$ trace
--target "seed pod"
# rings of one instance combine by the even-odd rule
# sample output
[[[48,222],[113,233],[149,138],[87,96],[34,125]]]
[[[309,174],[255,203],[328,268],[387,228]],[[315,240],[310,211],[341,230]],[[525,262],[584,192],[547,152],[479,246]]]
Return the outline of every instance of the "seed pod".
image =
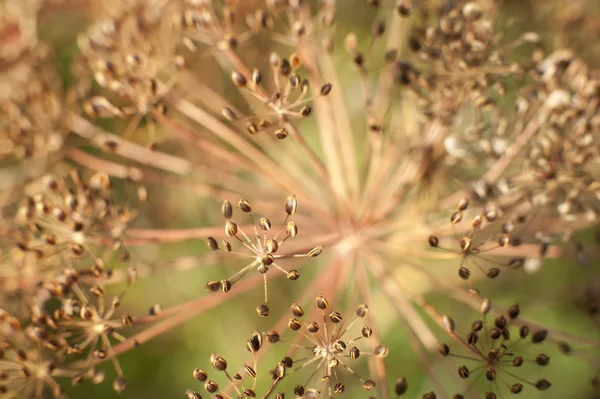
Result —
[[[246,346],[249,352],[255,353],[256,352],[262,347],[263,341],[262,336],[259,331],[255,331],[252,336],[252,337],[247,340],[247,344]]]
[[[236,236],[238,232],[238,228],[237,224],[233,221],[231,220],[227,220],[225,224],[225,231],[226,235],[230,237],[234,237]]]
[[[512,364],[514,368],[515,367],[520,367],[524,362],[524,358],[521,356],[516,356],[513,360]]]
[[[265,248],[268,253],[271,254],[275,253],[278,249],[278,244],[276,240],[270,239],[265,242]]]
[[[214,237],[209,237],[205,238],[205,240],[206,245],[212,250],[215,251],[219,250],[219,248],[218,243]]]
[[[204,385],[205,390],[210,393],[214,393],[218,391],[218,385],[216,382],[212,381],[206,381]]]
[[[425,393],[422,397],[422,399],[437,399],[437,394],[436,396],[435,392],[431,391],[432,392]]]
[[[537,330],[532,334],[532,338],[531,339],[532,343],[541,343],[546,339],[548,332],[547,330]]]
[[[311,257],[315,257],[319,256],[322,253],[323,247],[320,245],[312,249],[308,252],[308,256]]]
[[[288,327],[293,331],[298,331],[302,326],[300,322],[296,319],[292,318],[290,318],[288,322]]]
[[[220,285],[222,291],[226,293],[229,292],[232,286],[232,284],[230,281],[226,280],[221,280]]]
[[[466,379],[469,377],[469,372],[468,368],[464,365],[463,365],[458,368],[458,374],[461,378]]]
[[[376,347],[374,351],[375,355],[380,358],[384,358],[388,356],[389,352],[389,348],[387,346],[383,345],[380,345]]]
[[[459,242],[459,245],[461,249],[464,253],[468,252],[471,247],[471,243],[472,243],[471,239],[467,237],[463,237]]]
[[[455,328],[455,324],[453,320],[449,317],[445,315],[442,318],[442,324],[444,328],[447,332],[452,333],[454,332]]]
[[[231,203],[229,201],[225,200],[222,205],[221,210],[224,217],[224,218],[229,219],[232,217],[232,212],[233,212]]]
[[[118,393],[121,393],[125,391],[127,387],[127,379],[121,376],[114,380],[113,385],[113,390]]]
[[[407,379],[403,377],[398,379],[397,379],[394,385],[394,390],[397,396],[400,396],[407,392],[408,386]]]
[[[496,370],[493,368],[488,368],[486,371],[485,375],[487,380],[492,382],[496,380]]]
[[[496,327],[500,329],[504,329],[507,325],[507,322],[503,315],[499,315],[501,316],[496,317],[494,321]]]
[[[257,69],[255,68],[252,73],[252,82],[254,86],[259,86],[262,80],[262,76],[261,72]]]
[[[353,360],[355,360],[360,356],[360,352],[358,348],[356,347],[352,347],[349,351],[350,358]]]
[[[269,307],[265,304],[261,304],[256,307],[256,311],[259,317],[267,317],[269,314]]]
[[[285,210],[287,214],[291,216],[295,214],[297,209],[297,202],[296,197],[293,195],[287,198],[285,204]]]
[[[342,321],[342,315],[338,312],[333,312],[329,314],[329,319],[332,323],[336,324]]]
[[[262,217],[259,222],[259,227],[264,231],[270,231],[272,225],[269,219]]]
[[[243,199],[240,199],[238,203],[238,207],[244,212],[246,213],[250,213],[252,210],[251,204],[247,201]]]
[[[221,109],[221,113],[226,119],[230,121],[234,121],[238,119],[236,113],[235,115],[234,111],[227,107],[222,107]]]
[[[474,332],[480,331],[483,327],[483,323],[481,320],[477,320],[474,322],[473,323],[471,327],[471,330]]]
[[[435,236],[434,235],[430,235],[428,240],[431,247],[438,247],[439,243],[439,239]]]
[[[204,287],[206,291],[211,292],[215,292],[219,290],[221,286],[221,283],[218,281],[210,281],[206,283]]]
[[[292,270],[287,273],[286,278],[292,281],[293,281],[297,280],[300,276],[300,273],[296,270]]]
[[[282,363],[280,362],[275,369],[275,373],[274,374],[277,379],[281,379],[285,376],[286,366]]]
[[[530,331],[528,326],[526,325],[522,325],[519,332],[520,337],[524,339],[529,335],[529,331]]]
[[[361,331],[362,336],[366,338],[370,338],[372,335],[372,329],[368,326],[364,325]]]
[[[296,317],[302,317],[304,314],[304,312],[301,306],[300,306],[296,303],[295,303],[291,306],[292,314]]]
[[[213,353],[210,358],[211,364],[213,367],[219,371],[225,371],[227,367],[227,361],[222,357],[214,353]]]
[[[312,322],[308,324],[307,329],[309,332],[314,333],[318,332],[320,328],[319,327],[318,323],[314,322]]]
[[[366,391],[370,391],[374,389],[376,385],[374,381],[368,379],[363,382],[363,387]]]
[[[510,389],[511,393],[516,394],[520,393],[523,389],[523,384],[518,383],[514,383],[516,384],[512,385]]]
[[[544,379],[540,379],[535,383],[535,387],[539,390],[541,391],[546,390],[551,387],[551,383],[548,380]]]
[[[356,314],[358,317],[363,318],[367,316],[369,311],[368,305],[362,304],[357,307]]]
[[[497,277],[500,273],[500,269],[498,268],[490,268],[486,274],[486,275],[488,278],[493,279]]]
[[[266,340],[270,343],[276,343],[279,341],[280,337],[278,333],[274,330],[270,330],[266,332],[265,331],[265,336]]]
[[[510,306],[507,313],[508,313],[508,316],[512,319],[516,319],[518,316],[520,312],[520,309],[518,304],[514,304]]]
[[[535,360],[537,364],[541,366],[545,366],[549,364],[550,359],[547,355],[543,354],[538,354]]]
[[[244,75],[236,71],[232,71],[231,78],[234,84],[238,87],[243,88],[241,87],[246,87],[247,83],[247,81]]]
[[[287,223],[285,229],[286,235],[289,237],[295,237],[298,233],[298,229],[296,225],[293,221],[291,221]]]
[[[329,304],[327,300],[322,296],[318,296],[316,299],[316,303],[318,308],[322,310],[324,310],[328,308]]]
[[[323,96],[325,96],[329,94],[332,88],[332,84],[331,83],[327,83],[321,87],[320,94]]]
[[[458,274],[460,278],[464,280],[468,280],[470,277],[470,270],[467,268],[463,266],[459,268],[459,270]]]
[[[282,127],[275,130],[274,134],[276,138],[281,140],[287,138],[289,134],[289,132],[284,128]]]
[[[450,353],[450,349],[448,345],[444,343],[443,342],[440,346],[439,351],[441,355],[445,357],[449,355]]]

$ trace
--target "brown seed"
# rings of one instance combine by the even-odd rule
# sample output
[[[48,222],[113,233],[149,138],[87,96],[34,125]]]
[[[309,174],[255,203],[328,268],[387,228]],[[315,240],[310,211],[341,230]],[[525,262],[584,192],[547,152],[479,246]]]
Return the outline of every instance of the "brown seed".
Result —
[[[512,319],[516,319],[518,316],[520,312],[520,309],[518,304],[514,304],[510,306],[507,313],[508,313],[508,316]]]
[[[440,346],[439,351],[441,355],[445,357],[449,355],[450,353],[450,349],[448,345],[444,343],[443,342]]]
[[[232,286],[232,284],[230,281],[226,280],[221,280],[220,285],[222,291],[226,293],[230,291]]]
[[[127,387],[127,380],[123,377],[121,376],[114,380],[113,385],[113,390],[118,393],[121,393],[125,391]]]
[[[500,269],[498,268],[492,268],[487,271],[486,276],[491,279],[493,279],[497,277],[500,273]]]
[[[218,385],[216,382],[212,381],[206,381],[204,387],[206,391],[210,393],[214,393],[218,391]]]
[[[368,306],[364,304],[362,304],[357,307],[356,314],[358,317],[363,318],[367,316],[369,311]]]
[[[531,341],[534,343],[541,343],[546,339],[548,332],[547,330],[541,329],[543,330],[538,330],[533,333],[532,336]]]
[[[233,211],[231,203],[229,201],[225,200],[223,203],[221,208],[222,214],[225,217],[223,218],[229,219],[232,217],[232,213]]]
[[[206,245],[212,250],[215,251],[219,250],[219,248],[218,243],[214,237],[209,237],[205,238],[205,240]]]
[[[453,333],[455,329],[455,324],[453,320],[449,317],[445,315],[442,318],[442,324],[445,330],[450,333]]]
[[[319,256],[322,252],[323,251],[323,247],[320,245],[312,249],[308,252],[308,256],[311,257],[315,257]]]
[[[265,333],[265,337],[269,343],[276,343],[279,341],[280,337],[278,333],[274,330],[270,330]]]
[[[238,228],[237,224],[233,221],[231,220],[227,220],[225,224],[225,231],[226,235],[230,237],[234,237],[236,236],[238,232]]]
[[[486,371],[485,375],[487,380],[492,382],[495,381],[496,377],[496,370],[493,368],[488,368]]]
[[[408,387],[408,383],[406,378],[402,377],[402,378],[397,379],[394,385],[394,390],[397,396],[400,396],[407,392]]]
[[[460,278],[464,280],[468,280],[470,277],[470,270],[464,266],[459,268],[459,272],[458,273]]]
[[[342,321],[342,315],[338,312],[333,312],[329,314],[329,319],[332,323],[336,324]]]
[[[515,367],[520,367],[524,362],[524,360],[522,356],[516,356],[513,360],[512,364],[514,368]]]
[[[425,393],[422,397],[422,399],[437,399],[437,394],[436,396],[435,392],[431,391],[432,392]]]
[[[349,351],[350,358],[353,360],[355,360],[360,356],[360,352],[358,348],[356,347],[352,347]]]
[[[372,335],[372,329],[368,326],[363,326],[362,330],[361,331],[362,336],[366,338],[370,338]]]
[[[320,328],[319,327],[318,323],[314,322],[312,322],[308,324],[307,329],[309,332],[314,333],[318,332]]]
[[[218,291],[221,287],[221,283],[218,281],[210,281],[206,283],[204,287],[206,291],[210,292],[214,292]]]
[[[214,368],[220,371],[225,371],[227,367],[227,361],[222,357],[214,353],[213,353],[210,358],[211,364]]]
[[[383,345],[380,345],[375,348],[374,353],[377,357],[382,358],[384,358],[388,356],[389,354],[389,349],[387,346]]]
[[[302,317],[304,314],[304,312],[301,306],[300,306],[296,303],[295,303],[291,306],[292,314],[296,317]]]
[[[469,372],[468,368],[464,365],[463,365],[458,368],[458,374],[461,378],[466,379],[469,377]]]
[[[238,87],[246,87],[247,83],[247,81],[244,75],[236,71],[233,71],[231,75],[232,80],[234,84]]]
[[[292,281],[293,281],[297,280],[300,276],[300,273],[296,270],[292,270],[287,273],[286,278]]]
[[[537,355],[535,360],[537,364],[541,366],[545,366],[549,364],[550,359],[547,355],[543,354],[538,354],[540,355]]]
[[[324,96],[328,95],[330,92],[332,88],[332,84],[331,83],[327,83],[321,87],[320,94]]]
[[[547,380],[545,379],[539,379],[535,384],[536,388],[541,391],[546,390],[551,387],[551,383]]]
[[[428,240],[431,247],[438,247],[439,243],[439,239],[435,236],[434,235],[430,235]]]
[[[327,300],[322,296],[318,296],[316,299],[316,304],[319,309],[324,310],[328,308],[329,304]]]
[[[517,383],[513,385],[512,385],[510,389],[511,393],[516,394],[520,393],[523,389],[523,384]]]
[[[246,346],[248,350],[249,351],[253,353],[258,351],[262,346],[263,343],[262,336],[259,331],[255,331],[252,336],[252,337],[247,340],[247,344]]]
[[[243,199],[240,199],[238,203],[238,207],[244,212],[246,213],[250,213],[252,210],[251,204],[247,201]]]
[[[288,327],[293,331],[298,331],[302,326],[302,325],[297,319],[291,318],[290,318],[288,322]]]
[[[366,391],[370,391],[375,388],[376,385],[374,381],[370,380],[365,380],[363,383],[363,387]]]
[[[257,314],[261,317],[267,317],[269,314],[269,307],[265,304],[261,304],[257,306],[256,309]]]

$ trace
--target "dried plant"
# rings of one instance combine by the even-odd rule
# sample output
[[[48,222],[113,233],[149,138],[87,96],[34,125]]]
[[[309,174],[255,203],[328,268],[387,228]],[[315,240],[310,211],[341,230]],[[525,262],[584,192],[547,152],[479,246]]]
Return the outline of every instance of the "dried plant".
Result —
[[[200,341],[213,353],[209,364],[226,378],[219,384],[199,368],[192,372],[210,398],[352,397],[356,391],[371,397],[489,398],[536,390],[547,398],[587,391],[590,378],[598,391],[598,363],[586,356],[600,349],[600,337],[558,320],[560,310],[550,309],[556,321],[543,324],[521,317],[518,305],[503,308],[493,303],[548,303],[542,295],[547,268],[557,273],[553,284],[562,289],[597,272],[598,249],[589,238],[600,214],[600,76],[571,26],[584,19],[590,32],[595,26],[573,3],[562,17],[554,1],[541,7],[533,0],[502,6],[494,0],[190,0],[64,1],[6,0],[0,7],[0,233],[0,398],[66,397],[66,386],[109,381],[117,393],[136,389],[120,356],[129,350],[144,351],[145,343],[196,317],[203,322]],[[149,297],[124,293],[137,278],[136,290],[158,274],[176,274],[197,267],[194,297],[173,305],[172,298],[186,295],[163,285]],[[47,20],[74,12],[82,18],[56,43],[44,34]],[[255,331],[245,344],[253,359],[234,351],[226,357],[245,366],[235,373],[221,354],[236,346],[213,348],[214,342],[232,342],[246,330]],[[233,308],[236,331],[219,331],[208,312],[222,303]],[[541,20],[538,32],[510,25],[529,4]],[[482,313],[465,337],[461,333],[462,315],[471,307]],[[593,377],[562,376],[576,359]],[[591,288],[585,304],[597,322],[597,296]],[[247,304],[262,284],[265,295],[253,313]],[[427,377],[421,387],[408,381],[416,369]],[[174,394],[196,399],[205,395],[190,389]],[[316,296],[316,309],[305,313],[303,305]],[[225,226],[214,219],[219,200]],[[356,309],[353,317],[332,309]],[[586,268],[565,265],[571,257]],[[169,306],[156,304],[168,292]],[[234,200],[243,215],[234,219]],[[138,317],[140,306],[151,309]],[[218,321],[230,320],[224,310]],[[281,309],[291,307],[291,319]]]

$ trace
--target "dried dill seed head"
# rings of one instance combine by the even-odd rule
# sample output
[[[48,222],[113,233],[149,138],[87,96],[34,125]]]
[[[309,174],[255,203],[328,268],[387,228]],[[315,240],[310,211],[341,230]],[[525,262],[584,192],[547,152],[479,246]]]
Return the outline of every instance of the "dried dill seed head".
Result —
[[[251,38],[255,34],[272,25],[272,20],[264,11],[256,15],[257,20],[249,20],[249,25],[254,29],[250,30],[244,30],[241,25],[237,2],[225,2],[217,8],[213,2],[202,2],[191,0],[186,0],[181,9],[173,14],[173,24],[181,31],[183,44],[192,51],[199,51],[198,45],[202,46],[202,51],[225,50],[234,50],[241,44]]]
[[[166,108],[163,99],[179,81],[180,72],[184,67],[184,59],[175,53],[176,35],[169,17],[174,11],[172,6],[163,2],[151,5],[141,2],[122,10],[115,15],[92,26],[86,34],[79,35],[78,42],[81,53],[87,63],[89,74],[104,91],[88,96],[83,105],[83,109],[90,118],[115,118],[128,119],[127,125],[122,133],[123,138],[128,139],[132,136],[142,120],[145,120],[148,137],[142,140],[154,145],[158,137],[153,114],[166,114]]]
[[[269,74],[272,78],[269,83],[263,81],[263,73],[255,68],[250,77],[244,76],[241,72],[233,71],[231,77],[233,84],[237,87],[249,92],[260,101],[267,109],[264,115],[259,114],[241,117],[229,107],[222,107],[221,112],[224,117],[253,135],[263,131],[269,131],[278,139],[284,139],[291,133],[295,132],[296,128],[291,121],[308,117],[312,114],[312,102],[314,98],[309,95],[309,81],[301,77],[299,71],[303,62],[297,53],[293,53],[287,58],[282,58],[276,53],[272,53],[269,59],[270,69]],[[326,84],[321,87],[320,96],[327,96],[332,88],[332,84]],[[271,89],[266,87],[270,83]]]
[[[222,208],[222,213],[225,218],[225,235],[229,238],[220,244],[214,237],[207,237],[205,241],[210,250],[220,251],[242,257],[251,258],[252,261],[232,276],[224,280],[218,281],[210,281],[206,283],[205,289],[210,292],[221,290],[227,292],[253,268],[264,276],[265,296],[265,302],[257,306],[256,310],[258,315],[264,317],[269,315],[267,288],[267,278],[266,274],[271,268],[275,268],[286,275],[289,280],[297,280],[301,274],[296,270],[285,270],[278,264],[282,259],[289,258],[316,257],[322,252],[322,247],[319,245],[304,253],[284,254],[280,253],[285,242],[298,234],[298,226],[289,219],[295,212],[297,208],[297,199],[293,196],[289,196],[286,200],[284,205],[286,216],[279,228],[273,228],[271,221],[263,216],[257,222],[253,216],[251,203],[241,198],[237,205],[240,210],[247,215],[252,224],[253,234],[248,235],[233,219],[233,207],[229,201],[224,201]],[[231,243],[230,239],[238,242],[243,252],[238,252]]]
[[[16,397],[26,399],[41,398],[48,394],[55,398],[64,398],[63,390],[59,382],[62,379],[71,379],[74,386],[86,378],[98,383],[102,376],[92,369],[82,372],[74,369],[64,364],[65,358],[64,350],[65,340],[59,335],[55,338],[53,333],[42,326],[27,325],[23,329],[18,320],[3,310],[0,310],[0,351],[2,368],[0,372],[0,395],[8,397]]]
[[[518,322],[519,309],[518,305],[511,306],[506,315],[497,315],[490,323],[490,302],[486,299],[482,305],[481,318],[473,322],[468,333],[463,337],[453,330],[447,332],[465,349],[456,354],[454,347],[447,344],[441,344],[439,351],[443,357],[455,357],[460,364],[457,370],[459,377],[466,380],[477,381],[483,376],[489,383],[489,387],[485,393],[486,398],[502,397],[504,386],[511,394],[518,394],[524,390],[533,388],[539,391],[544,391],[551,387],[551,383],[543,378],[534,381],[530,380],[533,367],[545,367],[550,363],[550,359],[545,353],[539,353],[533,358],[519,354],[525,345],[538,344],[542,343],[547,335],[547,330],[538,330],[532,331],[527,324]],[[469,389],[453,397],[463,398],[474,385],[469,384]]]
[[[371,337],[373,332],[369,325],[364,325],[359,333],[353,333],[353,326],[369,312],[366,304],[359,305],[353,318],[347,323],[340,313],[336,311],[332,311],[326,298],[318,296],[315,301],[321,321],[310,321],[304,315],[304,310],[297,304],[292,305],[291,309],[293,317],[289,319],[288,324],[289,329],[302,335],[304,339],[299,347],[304,349],[303,353],[299,353],[297,360],[286,356],[279,365],[294,371],[309,367],[314,369],[306,383],[295,388],[295,395],[305,397],[322,392],[326,389],[329,396],[343,393],[346,388],[344,380],[340,377],[341,371],[345,370],[360,381],[365,391],[372,391],[375,387],[375,382],[370,379],[364,379],[356,373],[350,363],[354,362],[362,355],[375,356],[381,358],[387,357],[389,350],[387,346],[380,345],[369,351],[359,349],[356,343],[362,339]],[[399,381],[396,391],[406,390],[406,382]],[[276,342],[291,343],[286,341],[281,341],[278,333]],[[278,369],[271,372],[274,376],[278,375]],[[318,387],[323,384],[323,388]]]
[[[63,96],[60,79],[49,65],[50,58],[48,49],[41,43],[20,62],[7,71],[3,71],[6,75],[6,93],[0,96],[0,159],[19,159],[35,157],[38,162],[45,163],[48,157],[61,149],[67,132],[63,115],[64,109]],[[11,70],[22,75],[22,80],[12,76]],[[22,74],[16,69],[23,69]],[[0,88],[5,84],[0,81]]]
[[[82,368],[89,368],[93,360],[99,361],[109,358],[112,363],[117,374],[117,378],[113,382],[113,387],[116,392],[121,392],[125,390],[127,383],[118,360],[114,353],[111,339],[122,343],[127,339],[123,334],[133,323],[133,319],[129,314],[120,311],[122,299],[126,290],[111,298],[105,298],[106,281],[112,274],[106,270],[103,263],[97,262],[94,266],[88,269],[76,270],[72,268],[67,268],[62,275],[44,284],[44,289],[59,301],[61,306],[49,316],[41,313],[34,317],[44,324],[51,323],[66,343],[60,349],[60,353],[68,356],[84,354],[87,360]],[[128,269],[128,286],[135,281],[136,273],[134,269]]]
[[[264,399],[271,395],[280,379],[283,378],[284,369],[279,366],[276,369],[282,374],[275,376],[269,388],[261,393],[257,389],[257,380],[264,374],[259,374],[258,369],[257,352],[262,348],[263,336],[258,330],[247,340],[246,349],[253,354],[253,365],[251,366],[244,364],[242,374],[232,374],[228,368],[228,364],[225,358],[215,353],[211,354],[210,361],[212,368],[218,372],[225,374],[227,380],[222,385],[210,379],[209,373],[196,367],[193,371],[193,376],[198,382],[202,384],[204,389],[210,398],[217,399],[250,398],[260,398]],[[186,394],[188,398],[195,399],[203,397],[199,393],[191,390],[187,390]],[[233,396],[228,387],[236,392]],[[280,397],[284,393],[279,393],[276,397]]]
[[[457,247],[453,248],[440,245],[440,240],[438,236],[432,234],[428,239],[429,245],[434,248],[438,248],[444,251],[457,254],[461,259],[457,269],[460,278],[469,282],[469,288],[473,289],[471,277],[471,269],[476,268],[490,279],[496,278],[501,272],[500,267],[512,269],[520,268],[525,262],[524,258],[514,257],[506,260],[507,256],[502,254],[502,248],[521,245],[521,241],[516,232],[518,226],[505,218],[500,210],[494,205],[488,204],[470,219],[470,226],[467,225],[466,215],[469,204],[468,198],[464,198],[457,203],[456,210],[450,215],[450,224]],[[500,229],[499,235],[493,231],[495,226]],[[498,260],[492,251],[496,252],[502,257]],[[491,267],[483,268],[490,263]]]
[[[68,178],[52,175],[48,175],[31,185],[30,195],[23,200],[17,212],[15,220],[20,229],[16,245],[26,255],[33,252],[41,263],[47,259],[52,263],[56,257],[67,265],[74,265],[83,258],[101,259],[105,253],[111,253],[119,249],[123,252],[122,259],[129,257],[119,243],[125,229],[135,216],[136,212],[125,206],[117,205],[111,184],[107,173],[97,172],[85,180],[75,169]],[[145,200],[145,195],[140,199]]]

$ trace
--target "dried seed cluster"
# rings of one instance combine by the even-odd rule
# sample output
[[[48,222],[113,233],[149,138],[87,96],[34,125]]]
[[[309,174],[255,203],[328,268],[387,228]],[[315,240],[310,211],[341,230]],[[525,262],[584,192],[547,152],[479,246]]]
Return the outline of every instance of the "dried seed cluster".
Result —
[[[167,1],[160,1],[153,5],[140,1],[122,9],[117,15],[95,24],[87,32],[79,37],[78,44],[94,82],[104,90],[104,94],[88,96],[82,109],[92,118],[128,118],[129,122],[121,136],[128,139],[144,118],[148,131],[148,142],[153,145],[157,139],[156,127],[153,118],[153,113],[166,114],[166,108],[162,100],[178,81],[179,73],[184,66],[184,59],[176,54],[176,36],[170,21],[165,15],[169,15],[173,12]]]
[[[371,351],[360,350],[356,344],[359,340],[371,338],[373,331],[368,325],[364,325],[357,336],[350,337],[353,326],[361,319],[366,318],[370,310],[366,305],[362,304],[357,307],[354,317],[347,323],[341,314],[336,311],[330,311],[329,301],[324,296],[318,296],[315,301],[321,321],[309,321],[302,307],[296,303],[291,306],[292,317],[288,322],[288,328],[303,337],[302,342],[299,347],[305,350],[297,359],[287,356],[282,359],[278,367],[271,372],[275,379],[285,369],[299,370],[310,367],[314,370],[305,384],[297,385],[294,389],[294,393],[297,397],[310,398],[318,398],[325,388],[329,398],[334,394],[340,394],[345,391],[346,386],[339,374],[343,370],[359,380],[366,391],[373,391],[376,385],[373,380],[360,377],[349,364],[356,360],[362,355],[375,356],[379,358],[386,358],[390,350],[384,345],[377,346]],[[272,343],[289,343],[282,340],[276,331],[272,330],[266,333],[266,340]],[[406,390],[406,382],[399,381],[395,389],[399,396]]]
[[[289,218],[295,214],[298,205],[295,196],[291,196],[286,199],[284,208],[286,213],[285,219],[280,227],[273,234],[271,221],[263,216],[256,222],[252,212],[252,205],[247,201],[241,198],[238,203],[239,209],[248,216],[253,228],[254,237],[248,236],[244,231],[233,219],[233,205],[228,201],[224,201],[221,209],[225,222],[225,233],[227,237],[237,240],[245,248],[244,252],[234,251],[231,244],[228,240],[224,240],[220,243],[213,237],[207,237],[205,241],[210,250],[220,251],[252,259],[252,261],[232,276],[220,281],[210,281],[206,283],[205,289],[210,292],[218,291],[229,292],[235,283],[241,279],[250,271],[254,269],[263,275],[265,290],[265,302],[257,306],[256,310],[258,315],[264,317],[269,315],[267,284],[267,278],[266,274],[270,268],[275,268],[286,275],[287,279],[294,281],[300,277],[300,273],[296,270],[285,271],[278,263],[281,259],[288,258],[317,257],[323,251],[321,246],[314,247],[306,253],[284,254],[278,253],[286,241],[297,236],[299,227]],[[284,238],[278,238],[283,234]]]
[[[551,383],[546,379],[542,378],[535,381],[530,381],[521,375],[521,369],[527,369],[531,364],[541,368],[550,364],[550,359],[545,353],[540,353],[531,359],[518,354],[517,350],[524,350],[523,346],[528,344],[537,345],[545,341],[548,334],[548,330],[540,329],[531,329],[527,324],[521,323],[517,332],[510,330],[521,312],[518,304],[512,305],[505,315],[501,315],[494,318],[492,327],[486,319],[491,309],[491,303],[487,299],[482,302],[481,313],[482,319],[475,320],[472,324],[469,333],[463,337],[456,332],[453,320],[447,317],[446,329],[450,336],[468,351],[468,355],[455,354],[448,344],[441,344],[439,350],[440,354],[445,357],[456,357],[461,362],[466,362],[458,367],[457,371],[460,378],[471,380],[473,384],[483,376],[488,382],[488,388],[484,395],[485,399],[495,399],[502,396],[502,390],[504,386],[513,394],[518,394],[524,391],[528,385],[539,391],[545,391],[551,387]],[[465,398],[472,385],[467,390],[452,397],[455,399]]]
[[[285,375],[285,369],[278,368],[278,373],[274,376],[272,384],[268,390],[262,394],[257,393],[257,380],[260,376],[257,372],[257,360],[256,353],[263,347],[263,335],[257,331],[247,340],[246,349],[253,354],[253,366],[244,364],[243,369],[243,374],[236,373],[232,376],[228,370],[228,362],[220,355],[213,353],[210,358],[210,363],[214,369],[225,374],[227,381],[233,386],[237,396],[232,396],[225,390],[221,390],[217,382],[210,380],[207,371],[196,368],[193,371],[193,376],[198,382],[202,383],[205,391],[214,399],[253,398],[259,397],[264,399],[270,396],[273,392],[280,379]],[[196,399],[201,398],[200,394],[191,390],[186,390],[187,399]],[[279,392],[274,396],[278,399],[284,399],[284,392]],[[250,378],[251,384],[244,384],[244,377]]]
[[[498,266],[516,269],[522,267],[526,259],[520,258],[512,258],[505,262],[498,261],[485,253],[511,246],[515,247],[521,245],[521,239],[515,233],[516,226],[510,221],[503,223],[501,227],[501,232],[496,240],[495,234],[490,237],[491,225],[498,222],[501,217],[501,212],[496,206],[489,204],[473,217],[466,233],[460,231],[456,240],[459,249],[441,247],[438,236],[432,235],[428,238],[430,247],[437,248],[459,255],[461,259],[458,274],[460,278],[469,282],[469,288],[473,289],[471,282],[471,269],[473,265],[489,278],[494,279],[500,274],[501,270]],[[456,209],[449,218],[453,231],[457,227],[464,226],[463,219],[465,211],[467,211],[469,204],[468,198],[464,198],[457,204]],[[494,266],[484,270],[484,265],[490,263]]]

